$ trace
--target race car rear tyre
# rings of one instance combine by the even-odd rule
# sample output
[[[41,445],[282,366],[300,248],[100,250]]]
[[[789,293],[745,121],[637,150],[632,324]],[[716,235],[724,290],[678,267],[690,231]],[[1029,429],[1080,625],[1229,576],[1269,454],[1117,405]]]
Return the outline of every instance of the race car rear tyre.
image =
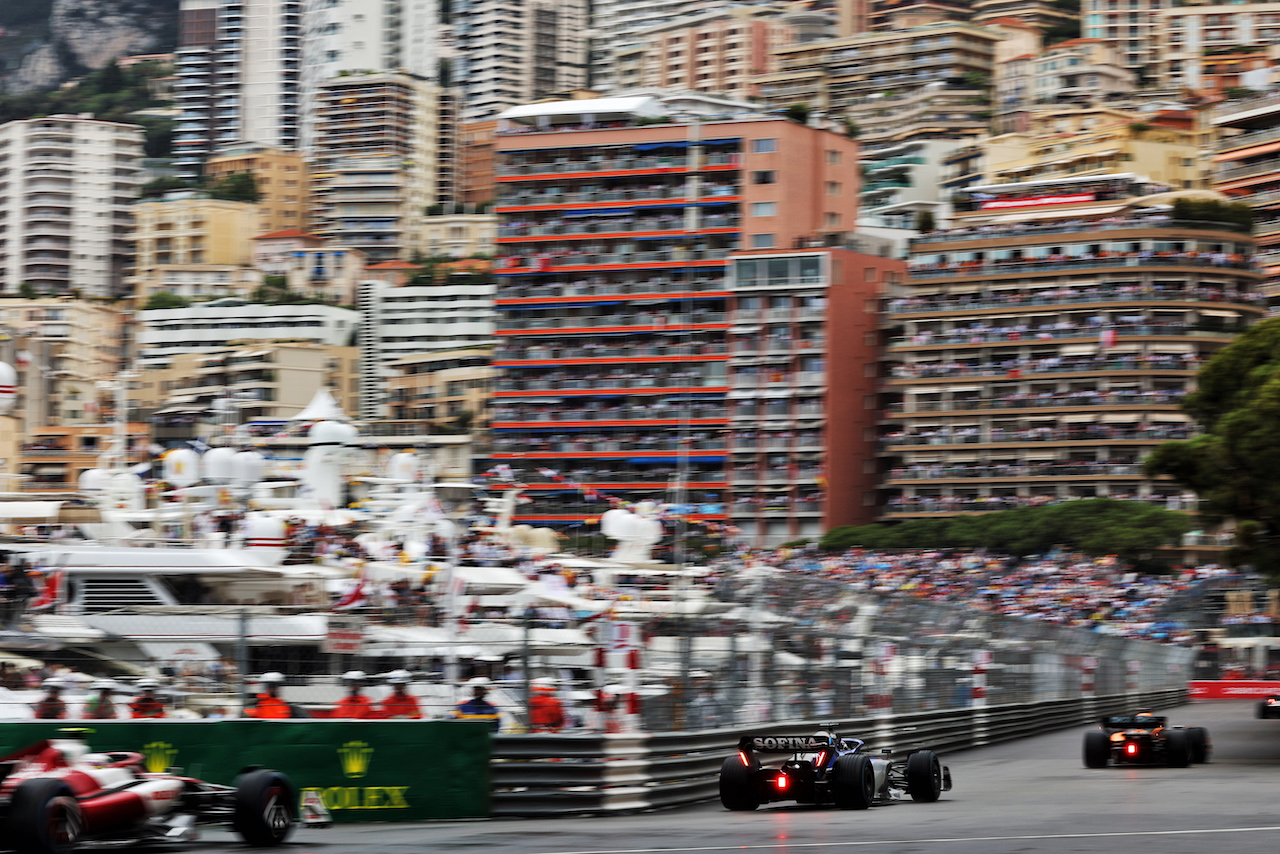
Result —
[[[860,754],[846,754],[837,758],[832,769],[832,782],[831,789],[834,805],[842,809],[867,809],[875,799],[875,772],[870,757]]]
[[[238,779],[234,795],[233,829],[251,846],[270,847],[283,843],[291,833],[297,818],[297,794],[289,779],[279,772],[264,769],[251,771]]]
[[[1192,763],[1201,764],[1208,762],[1211,754],[1211,743],[1206,729],[1202,727],[1192,727],[1187,729],[1191,750]]]
[[[68,854],[75,850],[83,828],[83,822],[80,807],[71,790],[62,780],[50,778],[36,778],[21,783],[15,791],[10,804],[7,824],[12,847],[20,854]]]
[[[719,791],[722,804],[726,809],[733,811],[754,811],[760,806],[759,798],[753,786],[752,769],[745,765],[738,756],[734,756],[726,759],[722,764],[719,780]]]
[[[1268,710],[1268,704],[1264,701],[1259,701],[1256,707],[1256,717],[1259,719],[1265,719],[1269,717]]]
[[[923,802],[935,802],[940,796],[943,789],[943,777],[941,764],[936,754],[927,750],[921,750],[910,754],[907,761],[906,772],[907,791],[914,801]]]
[[[1110,747],[1108,743],[1106,733],[1096,730],[1087,732],[1084,738],[1083,757],[1085,766],[1089,768],[1102,768],[1107,766],[1110,753]]]
[[[1165,749],[1166,753],[1166,760],[1168,767],[1186,768],[1192,763],[1192,747],[1188,732],[1184,730],[1169,730],[1166,735]]]

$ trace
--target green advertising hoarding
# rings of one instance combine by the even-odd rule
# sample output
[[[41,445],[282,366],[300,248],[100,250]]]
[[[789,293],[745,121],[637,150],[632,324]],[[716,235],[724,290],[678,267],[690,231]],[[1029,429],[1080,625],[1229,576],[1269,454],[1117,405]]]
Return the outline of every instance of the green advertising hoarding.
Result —
[[[185,775],[220,784],[232,784],[242,769],[251,764],[283,771],[300,791],[318,790],[336,822],[397,821],[488,817],[490,736],[487,722],[409,721],[312,721],[239,719],[216,721],[81,721],[0,723],[0,752],[7,753],[56,734],[62,727],[87,727],[90,747],[99,751],[127,750],[143,753],[148,771],[179,767]]]

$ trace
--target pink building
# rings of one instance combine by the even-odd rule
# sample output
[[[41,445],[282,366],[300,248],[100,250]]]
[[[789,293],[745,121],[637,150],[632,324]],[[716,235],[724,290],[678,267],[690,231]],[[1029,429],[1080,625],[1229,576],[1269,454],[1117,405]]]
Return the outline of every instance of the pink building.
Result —
[[[857,142],[841,134],[753,113],[675,123],[673,104],[651,95],[539,104],[511,109],[500,118],[497,169],[499,229],[496,366],[501,372],[493,398],[491,466],[509,466],[537,497],[519,510],[520,521],[587,526],[615,501],[678,501],[691,519],[742,527],[754,541],[774,543],[817,532],[824,513],[825,404],[828,396],[827,342],[844,334],[827,309],[832,284],[865,297],[845,301],[848,310],[870,312],[885,276],[862,271],[858,257],[884,268],[884,260],[845,251],[836,262],[822,248],[850,246],[857,212],[859,172]],[[740,250],[756,250],[751,284],[735,289],[731,258]],[[851,342],[873,349],[874,321],[850,325]],[[862,406],[865,396],[850,389],[848,396]],[[874,378],[859,381],[872,393]],[[874,405],[859,416],[874,418]]]
[[[754,98],[760,87],[752,81],[753,76],[778,71],[777,60],[771,50],[793,42],[793,28],[776,20],[747,17],[748,8],[744,10],[729,10],[678,20],[665,27],[651,29],[642,47],[637,47],[630,57],[619,57],[620,71],[625,85],[719,93],[742,99]]]

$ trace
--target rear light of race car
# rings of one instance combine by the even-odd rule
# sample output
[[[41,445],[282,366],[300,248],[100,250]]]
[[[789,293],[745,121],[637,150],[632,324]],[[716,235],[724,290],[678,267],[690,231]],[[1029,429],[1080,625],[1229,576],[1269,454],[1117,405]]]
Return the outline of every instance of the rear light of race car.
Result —
[[[775,781],[776,786],[779,791],[785,791],[789,784],[789,778],[784,774],[779,774]]]
[[[1138,747],[1136,743],[1130,742],[1125,745],[1125,751],[1127,755],[1132,756],[1136,755],[1138,751]]]

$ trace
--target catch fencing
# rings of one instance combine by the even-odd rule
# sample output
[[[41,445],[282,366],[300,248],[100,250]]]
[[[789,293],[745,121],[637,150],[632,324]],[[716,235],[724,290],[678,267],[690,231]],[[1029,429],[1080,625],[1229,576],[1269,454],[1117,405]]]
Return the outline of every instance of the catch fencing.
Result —
[[[739,728],[696,732],[601,735],[545,734],[495,737],[490,770],[492,786],[491,817],[530,817],[560,815],[598,815],[642,811],[715,800],[718,795],[719,768],[744,733]],[[1028,703],[1015,703],[947,711],[885,715],[841,720],[793,721],[777,724],[769,731],[802,734],[832,727],[843,736],[864,738],[870,748],[900,754],[924,746],[946,757],[953,752],[1089,723],[1106,716],[1140,708],[1165,709],[1186,702],[1185,688]],[[965,788],[963,764],[952,765],[957,790]]]

